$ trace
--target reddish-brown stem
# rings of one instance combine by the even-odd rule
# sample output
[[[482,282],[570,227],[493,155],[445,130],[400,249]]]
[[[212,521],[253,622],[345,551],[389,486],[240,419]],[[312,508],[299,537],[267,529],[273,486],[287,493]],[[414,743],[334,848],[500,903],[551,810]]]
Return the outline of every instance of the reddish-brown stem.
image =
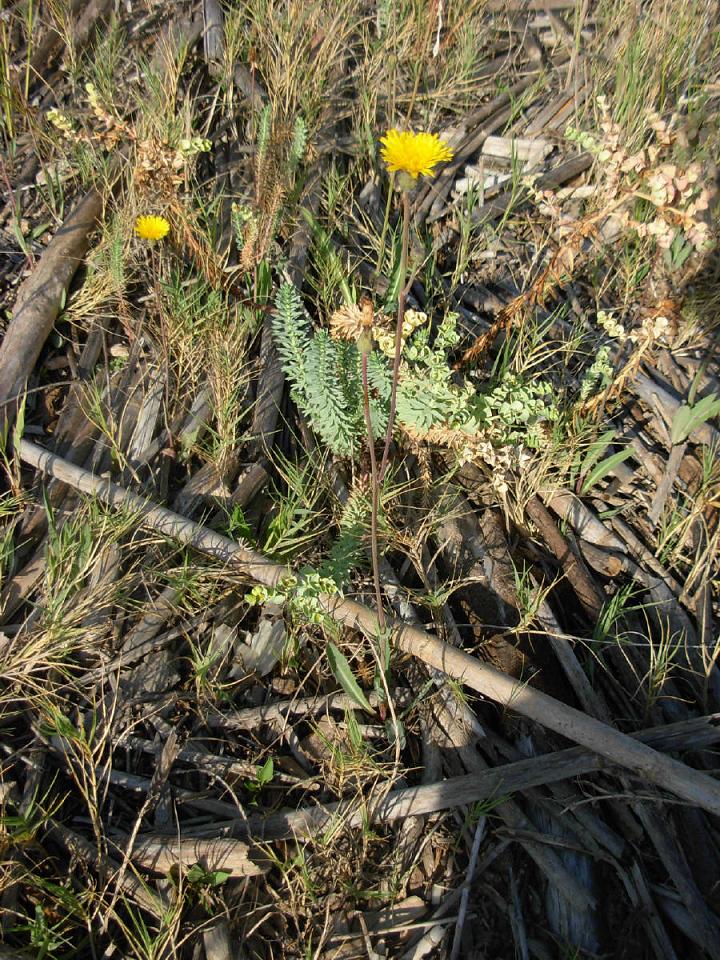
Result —
[[[382,483],[387,468],[396,412],[397,390],[402,349],[402,333],[407,293],[406,280],[409,239],[409,232],[410,212],[408,190],[402,190],[403,210],[403,222],[400,269],[398,307],[391,391],[389,415],[384,448],[378,478],[378,484]]]

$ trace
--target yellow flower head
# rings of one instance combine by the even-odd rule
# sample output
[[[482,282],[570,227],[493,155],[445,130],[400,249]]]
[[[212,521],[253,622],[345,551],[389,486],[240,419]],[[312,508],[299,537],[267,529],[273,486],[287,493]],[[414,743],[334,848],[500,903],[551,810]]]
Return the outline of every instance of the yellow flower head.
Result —
[[[149,215],[137,217],[135,227],[135,233],[142,239],[152,241],[159,240],[165,237],[169,231],[170,226],[167,220],[161,216]]]
[[[381,156],[387,166],[389,172],[402,171],[416,179],[421,175],[430,175],[437,164],[452,159],[453,151],[438,135],[425,132],[414,133],[393,128],[381,139],[382,147]]]

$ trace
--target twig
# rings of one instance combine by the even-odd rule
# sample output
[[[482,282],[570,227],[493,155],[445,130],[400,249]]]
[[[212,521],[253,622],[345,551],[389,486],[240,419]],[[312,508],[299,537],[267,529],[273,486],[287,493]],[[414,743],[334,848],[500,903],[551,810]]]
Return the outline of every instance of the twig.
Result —
[[[604,601],[602,593],[591,577],[581,558],[575,554],[561,533],[546,507],[536,495],[527,503],[526,512],[538,529],[544,541],[560,563],[581,604],[592,620],[596,619],[601,611]]]
[[[356,707],[355,702],[345,694],[341,693],[328,694],[299,699],[289,700],[236,710],[231,714],[222,713],[209,706],[205,722],[212,728],[219,728],[231,730],[244,730],[253,729],[263,723],[283,725],[289,716],[311,716],[332,710],[343,711]],[[408,706],[412,701],[412,694],[407,690],[393,690],[393,699],[401,706]],[[371,706],[376,707],[382,702],[376,693],[370,692],[367,696]]]
[[[660,754],[636,740],[537,690],[521,684],[514,678],[443,642],[430,633],[392,618],[388,623],[396,647],[455,678],[474,690],[591,750],[687,801],[720,816],[720,786],[709,775]],[[153,505],[137,495],[47,452],[29,441],[21,440],[18,452],[22,460],[84,492],[95,495],[108,505],[132,509],[137,512],[139,522],[228,564],[233,563],[262,584],[275,588],[290,572],[289,568],[272,562],[257,552],[159,506]],[[319,595],[318,602],[321,608],[339,623],[371,637],[377,636],[379,626],[376,613],[360,603],[334,595]]]
[[[167,874],[177,865],[189,866],[199,862],[208,870],[223,870],[237,877],[262,876],[270,867],[270,862],[256,849],[241,841],[228,838],[212,839],[175,838],[159,835],[140,835],[132,846],[131,860],[152,872]],[[117,836],[116,840],[119,850],[129,845],[129,838]]]
[[[49,822],[48,835],[62,846],[70,857],[76,858],[81,862],[91,866],[97,871],[104,882],[110,882],[113,878],[117,878],[118,890],[122,889],[123,894],[132,899],[153,916],[160,919],[163,910],[160,902],[134,874],[125,873],[116,877],[117,866],[114,862],[99,852],[93,843],[51,819]]]
[[[673,445],[662,479],[654,495],[648,515],[649,522],[656,527],[665,507],[666,502],[671,491],[687,448],[687,442]]]
[[[252,837],[269,841],[292,838],[300,835],[315,836],[327,830],[330,825],[343,823],[347,827],[359,826],[366,822],[387,824],[410,817],[423,816],[489,799],[496,799],[537,787],[587,774],[607,767],[602,759],[594,754],[577,747],[496,766],[478,773],[453,777],[437,783],[393,790],[373,805],[363,799],[344,800],[324,805],[314,805],[266,816],[258,815],[219,822],[198,829],[196,834],[217,836],[219,832],[239,837]],[[633,740],[667,751],[704,748],[720,741],[720,715],[716,714],[670,725],[651,728],[634,735]]]
[[[5,436],[15,418],[16,406],[4,402],[11,398],[19,397],[59,314],[62,297],[89,247],[89,236],[102,211],[102,197],[94,188],[82,200],[59,229],[44,252],[33,272],[20,288],[11,320],[0,348],[0,437]]]
[[[478,821],[475,832],[465,880],[463,885],[455,932],[449,960],[457,960],[461,946],[463,929],[473,880],[478,858],[480,846],[484,835],[487,823],[487,818],[483,816]]]

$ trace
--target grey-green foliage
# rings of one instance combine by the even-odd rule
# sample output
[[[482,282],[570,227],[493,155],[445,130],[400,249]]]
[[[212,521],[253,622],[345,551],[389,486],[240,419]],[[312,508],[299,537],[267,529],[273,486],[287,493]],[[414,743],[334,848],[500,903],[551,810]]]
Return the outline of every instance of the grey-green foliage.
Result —
[[[334,453],[343,456],[353,455],[362,445],[365,435],[360,355],[354,343],[333,341],[325,329],[312,332],[310,319],[304,309],[299,295],[293,284],[285,283],[278,291],[272,323],[274,336],[284,370],[291,384],[291,395],[319,435]],[[371,415],[374,437],[380,437],[386,428],[390,387],[389,372],[383,360],[371,353],[368,364],[368,378],[371,389]]]
[[[438,428],[475,435],[482,432],[496,445],[521,444],[536,448],[543,440],[542,426],[559,417],[550,382],[505,371],[499,381],[478,390],[470,380],[460,381],[448,362],[448,354],[459,341],[455,314],[449,314],[441,321],[431,345],[429,324],[423,324],[408,339],[403,349],[403,364],[397,392],[397,423],[419,436]],[[292,397],[333,453],[346,456],[356,454],[366,439],[359,351],[353,343],[333,341],[325,329],[314,332],[297,290],[290,284],[284,284],[277,295],[272,327],[285,372],[292,386]],[[370,351],[368,365],[373,433],[377,439],[386,431],[391,385],[391,371],[388,359],[376,351]]]
[[[478,395],[472,406],[478,423],[492,435],[494,444],[511,445],[523,444],[531,448],[538,448],[543,440],[542,425],[551,423],[558,419],[559,413],[555,400],[553,388],[549,381],[525,378],[511,372],[506,372],[501,381],[490,390]]]
[[[305,311],[299,294],[292,284],[284,283],[280,288],[276,297],[272,325],[275,342],[285,372],[292,385],[294,396],[304,397],[307,393],[305,370],[305,351],[311,332],[310,319]]]
[[[505,371],[498,380],[477,390],[469,380],[457,382],[448,361],[448,354],[459,341],[455,314],[448,314],[438,328],[432,347],[429,341],[429,330],[426,325],[415,332],[402,352],[408,366],[398,387],[398,418],[401,423],[425,432],[436,426],[471,434],[484,433],[498,446],[524,444],[529,447],[538,447],[542,440],[542,425],[556,420],[559,414],[549,381]]]
[[[318,623],[328,623],[328,616],[320,603],[320,597],[337,595],[338,591],[336,582],[308,565],[301,568],[297,575],[290,574],[281,578],[273,589],[262,585],[256,585],[245,597],[245,601],[252,605],[263,605],[269,602],[287,606],[288,612],[293,620],[303,624]]]
[[[397,401],[397,413],[399,422],[424,433],[433,427],[445,426],[473,431],[476,427],[472,407],[474,392],[471,384],[459,385],[453,381],[453,372],[448,363],[448,352],[457,344],[459,337],[456,328],[456,315],[448,314],[439,326],[431,348],[429,326],[423,325],[409,339],[402,353],[408,365],[398,386]]]

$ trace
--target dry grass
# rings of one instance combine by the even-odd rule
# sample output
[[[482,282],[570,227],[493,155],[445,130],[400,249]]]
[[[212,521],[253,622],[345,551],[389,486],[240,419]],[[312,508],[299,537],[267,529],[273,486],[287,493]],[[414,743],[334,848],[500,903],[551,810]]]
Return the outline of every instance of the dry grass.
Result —
[[[534,78],[494,133],[519,139],[538,112],[566,91],[572,44],[581,45],[569,85],[586,93],[562,125],[543,132],[555,163],[592,141],[599,162],[566,190],[543,191],[514,156],[496,163],[509,201],[500,216],[479,216],[493,183],[453,196],[410,235],[411,294],[428,314],[428,352],[441,321],[457,310],[459,337],[426,377],[422,406],[457,403],[442,425],[402,429],[382,494],[380,539],[389,605],[492,661],[521,652],[535,680],[569,701],[576,693],[546,652],[548,606],[581,671],[625,730],[717,708],[715,679],[720,480],[715,447],[691,440],[655,526],[646,518],[672,445],[672,421],[636,401],[631,385],[640,370],[661,370],[689,404],[717,390],[715,256],[684,245],[706,211],[687,212],[698,191],[647,200],[659,169],[672,179],[700,163],[708,200],[717,138],[717,17],[710,0],[670,0],[641,14],[623,0],[590,3],[584,21],[564,13],[573,44],[540,12],[494,14],[486,3],[239,0],[224,7],[221,60],[206,65],[196,33],[189,44],[159,28],[168,17],[189,31],[181,13],[152,4],[119,12],[83,47],[68,3],[19,3],[0,18],[1,177],[10,188],[0,222],[9,265],[0,269],[0,293],[9,319],[18,284],[81,194],[94,184],[105,196],[104,216],[29,386],[22,425],[65,456],[255,547],[298,572],[299,584],[260,598],[236,571],[145,534],[134,516],[109,510],[54,483],[45,488],[3,448],[10,493],[0,501],[0,941],[27,957],[214,958],[210,928],[254,958],[405,956],[434,923],[446,923],[433,955],[450,956],[455,911],[478,819],[489,817],[467,930],[486,939],[488,956],[508,957],[536,947],[539,956],[660,956],[617,874],[602,875],[628,934],[624,945],[575,943],[553,924],[537,890],[548,881],[527,856],[537,795],[526,799],[527,822],[497,829],[494,804],[391,825],[372,823],[373,806],[395,788],[474,770],[469,755],[493,765],[516,757],[521,734],[490,705],[470,703],[461,685],[424,674],[408,658],[328,622],[313,599],[328,585],[368,601],[369,457],[339,458],[313,440],[306,411],[276,387],[280,365],[267,323],[279,285],[294,274],[316,331],[327,328],[333,309],[368,294],[377,312],[396,310],[399,246],[398,205],[378,158],[377,137],[391,125],[447,131],[460,147],[475,129],[466,119],[525,75]],[[153,872],[132,851],[142,835],[205,839],[216,823],[342,800],[364,804],[366,822],[350,829],[341,817],[317,837],[261,843],[267,871],[241,879],[205,862]],[[642,541],[644,579],[611,566],[591,572],[606,600],[596,624],[589,621],[558,558],[526,519],[530,500],[572,489],[608,532],[617,517]],[[633,853],[653,894],[672,881],[643,831],[633,835]],[[133,234],[134,218],[148,212],[168,218],[169,239],[151,247]],[[460,423],[459,385],[487,401],[487,419]],[[677,247],[664,252],[643,227],[661,220],[679,233]],[[592,807],[599,837],[624,823],[610,802]],[[487,511],[501,519],[505,546],[488,551],[481,522]],[[659,152],[644,165],[611,171],[604,147],[619,163],[655,144]],[[649,578],[665,571],[673,603],[661,608]],[[52,26],[58,36],[44,73],[33,60]],[[608,460],[635,437],[629,475]],[[582,525],[562,521],[559,533],[582,552]],[[538,382],[552,414],[532,420]],[[480,743],[465,725],[468,715],[492,734]],[[417,372],[419,349],[404,354],[402,374]],[[447,535],[462,522],[465,539],[453,555]],[[696,947],[662,915],[681,951]],[[281,705],[269,721],[252,712],[269,701]],[[623,325],[623,336],[607,334],[600,313]],[[297,707],[339,693],[343,704]],[[474,149],[467,163],[493,164]],[[440,896],[447,916],[432,920]]]

